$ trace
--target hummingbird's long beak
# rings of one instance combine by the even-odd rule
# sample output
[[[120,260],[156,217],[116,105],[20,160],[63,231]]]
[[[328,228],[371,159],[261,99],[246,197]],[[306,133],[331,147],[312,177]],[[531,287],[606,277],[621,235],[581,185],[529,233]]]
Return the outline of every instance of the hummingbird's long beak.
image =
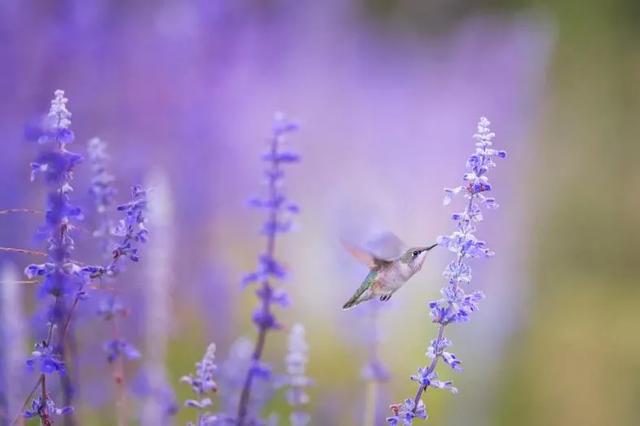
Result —
[[[425,251],[429,251],[434,248],[439,244],[436,243],[432,245],[425,248]]]

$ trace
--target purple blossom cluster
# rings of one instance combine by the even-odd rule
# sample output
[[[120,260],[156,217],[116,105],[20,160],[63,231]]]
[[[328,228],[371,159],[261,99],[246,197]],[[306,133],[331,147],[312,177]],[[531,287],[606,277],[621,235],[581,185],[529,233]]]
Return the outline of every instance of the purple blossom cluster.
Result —
[[[217,384],[214,380],[214,374],[217,369],[215,362],[215,355],[216,347],[215,343],[211,343],[207,348],[202,360],[196,363],[196,369],[194,374],[186,375],[180,379],[181,382],[189,384],[197,399],[189,399],[185,401],[185,406],[198,410],[198,419],[196,423],[187,423],[191,426],[206,426],[218,424],[223,424],[220,417],[205,410],[212,405],[212,401],[209,396],[216,392],[218,388]]]
[[[38,176],[42,176],[48,189],[45,211],[45,222],[38,231],[38,236],[46,241],[48,257],[51,261],[44,264],[32,264],[26,267],[25,273],[28,278],[43,277],[43,282],[40,291],[40,296],[51,295],[57,300],[75,289],[84,281],[80,270],[70,259],[75,243],[71,235],[75,222],[83,218],[82,210],[71,203],[70,195],[73,190],[71,185],[74,169],[82,160],[82,156],[68,150],[67,145],[73,142],[74,135],[70,128],[71,122],[71,114],[66,107],[67,101],[62,90],[56,90],[42,134],[38,139],[40,151],[35,161],[31,163],[31,180],[35,180]],[[64,306],[61,302],[55,304],[48,317],[53,325],[62,320]]]
[[[115,225],[109,214],[113,207],[117,191],[114,185],[115,179],[113,175],[108,172],[107,162],[109,158],[107,151],[107,143],[98,138],[93,138],[88,141],[87,149],[92,171],[92,175],[89,192],[92,197],[98,220],[93,234],[100,242],[108,262],[104,268],[97,268],[92,275],[94,279],[100,278],[104,282],[112,283],[118,272],[117,263],[122,255],[135,262],[139,261],[138,250],[138,243],[146,241],[148,232],[145,226],[147,205],[146,192],[140,186],[135,186],[132,190],[132,200],[125,204],[118,206],[116,210],[125,216]],[[117,320],[126,317],[129,311],[118,299],[115,291],[108,291],[105,297],[101,300],[97,313],[99,317],[108,322],[112,323],[114,337],[107,340],[104,345],[108,363],[111,364],[119,360],[132,360],[139,359],[141,355],[138,349],[120,335]]]
[[[32,401],[32,408],[24,413],[25,417],[38,416],[44,424],[50,423],[49,414],[59,412],[53,409],[55,404],[46,391],[47,376],[57,372],[62,378],[65,404],[70,404],[73,392],[71,382],[65,377],[66,339],[69,323],[68,318],[72,309],[69,302],[70,297],[74,292],[83,297],[83,287],[90,279],[90,268],[80,266],[71,259],[75,243],[71,233],[75,227],[75,223],[83,218],[82,210],[71,203],[72,183],[74,169],[82,160],[81,156],[68,150],[66,146],[73,142],[74,136],[71,126],[71,115],[66,105],[68,101],[62,90],[57,90],[37,141],[40,149],[35,161],[31,163],[31,181],[42,176],[48,190],[45,212],[45,223],[38,231],[38,236],[46,241],[48,260],[45,264],[31,264],[25,268],[25,274],[30,279],[38,278],[42,279],[39,291],[40,298],[53,297],[47,313],[47,337],[36,344],[32,355],[27,361],[27,366],[39,369],[42,394]],[[58,413],[63,414],[70,413],[69,409],[63,409]]]
[[[73,413],[74,411],[73,407],[68,406],[64,407],[57,407],[54,401],[49,398],[44,399],[41,397],[37,397],[32,400],[31,408],[24,411],[23,416],[25,419],[37,417],[41,419],[49,419],[50,415],[60,416]]]
[[[470,320],[470,314],[478,310],[478,302],[485,297],[481,290],[468,293],[465,289],[472,280],[471,269],[467,262],[473,258],[491,257],[495,254],[487,247],[485,242],[478,239],[475,235],[477,224],[483,220],[482,208],[493,209],[499,207],[494,198],[486,195],[492,188],[487,175],[488,171],[495,166],[494,158],[506,158],[506,151],[493,149],[493,139],[495,135],[489,128],[490,122],[483,116],[479,121],[475,135],[475,152],[468,158],[462,186],[445,189],[444,205],[450,204],[454,196],[463,194],[465,202],[463,211],[451,215],[457,227],[452,234],[438,237],[438,244],[455,254],[455,258],[446,267],[443,274],[447,281],[441,292],[442,297],[428,304],[432,321],[439,325],[437,337],[430,342],[426,354],[431,360],[428,366],[420,368],[411,378],[419,387],[415,397],[391,406],[393,415],[386,420],[392,425],[411,425],[415,418],[425,419],[429,416],[421,397],[429,387],[449,390],[455,394],[457,390],[450,381],[439,380],[436,370],[439,359],[456,372],[463,371],[461,362],[456,355],[446,350],[451,346],[451,341],[443,335],[448,324],[466,322]]]
[[[137,185],[132,188],[132,196],[130,201],[117,207],[117,211],[121,212],[125,216],[118,223],[113,231],[114,237],[121,237],[113,250],[113,260],[110,264],[111,268],[115,268],[117,260],[121,257],[125,257],[134,262],[138,262],[140,258],[138,253],[140,244],[146,242],[148,238],[148,231],[145,225],[146,221],[146,214],[148,202],[147,197],[147,192],[141,185]],[[110,273],[114,270],[110,268]]]
[[[109,158],[107,151],[107,144],[99,138],[95,137],[88,141],[87,146],[88,159],[91,166],[92,175],[89,190],[98,218],[93,235],[100,240],[103,245],[103,251],[110,256],[113,234],[113,229],[114,225],[108,213],[114,203],[117,192],[115,185],[115,177],[109,173],[107,165]]]
[[[135,262],[139,261],[138,246],[147,240],[148,232],[144,224],[147,202],[145,190],[138,186],[134,187],[132,200],[116,208],[124,217],[113,227],[107,215],[116,193],[112,185],[113,177],[107,173],[105,165],[105,145],[96,138],[89,143],[89,156],[94,174],[90,189],[95,201],[96,210],[100,215],[100,223],[95,235],[101,238],[104,248],[112,246],[110,258],[105,265],[84,263],[72,258],[75,243],[71,233],[84,217],[82,210],[71,203],[72,181],[75,167],[82,162],[82,156],[68,150],[67,145],[73,142],[74,134],[70,128],[71,117],[63,90],[57,90],[51,103],[51,107],[37,139],[40,150],[36,159],[31,165],[31,181],[41,176],[48,189],[44,224],[38,231],[37,235],[46,241],[48,262],[40,264],[30,264],[25,269],[25,274],[29,279],[40,281],[39,294],[42,299],[53,297],[52,302],[47,312],[47,333],[45,338],[37,342],[31,355],[26,362],[29,369],[38,371],[40,375],[36,386],[29,396],[32,407],[22,413],[24,418],[39,417],[42,423],[47,425],[52,423],[51,416],[74,413],[71,405],[73,394],[72,381],[66,377],[70,354],[68,348],[73,316],[80,301],[88,297],[88,284],[102,278],[112,279],[117,273],[119,260],[123,257]],[[108,363],[112,363],[121,358],[135,359],[141,356],[138,350],[119,336],[105,342]],[[65,407],[59,409],[47,389],[47,377],[58,372],[63,386]],[[114,297],[110,297],[100,306],[99,315],[110,321],[127,312]]]

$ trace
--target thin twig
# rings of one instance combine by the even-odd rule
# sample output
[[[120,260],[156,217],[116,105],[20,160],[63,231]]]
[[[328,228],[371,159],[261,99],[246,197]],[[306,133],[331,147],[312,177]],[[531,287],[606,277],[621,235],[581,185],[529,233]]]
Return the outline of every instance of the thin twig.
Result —
[[[441,346],[440,342],[443,340],[444,334],[445,324],[441,324],[439,328],[438,335],[436,342],[436,351],[435,355],[430,364],[428,368],[426,376],[432,373],[435,369],[438,361],[441,355],[439,348]],[[418,404],[422,397],[422,394],[427,390],[428,386],[420,386],[418,390],[414,399],[414,406],[412,411],[415,414]]]
[[[8,209],[4,209],[0,210],[0,215],[3,215],[15,213],[25,213],[40,214],[44,214],[44,212],[40,210],[35,209],[21,208],[10,208]]]
[[[35,284],[41,282],[38,280],[17,280],[15,281],[0,281],[0,285],[20,284]]]
[[[123,360],[122,356],[118,356],[114,361],[113,366],[113,376],[116,388],[116,414],[118,426],[126,426],[128,422],[127,421],[126,386],[125,388],[125,376]],[[120,337],[120,333],[117,321],[118,319],[116,315],[112,319],[114,340],[119,341]]]
[[[16,425],[20,419],[25,408],[28,404],[31,398],[35,393],[39,387],[44,378],[44,374],[41,374],[38,380],[33,388],[27,396],[24,401],[19,411],[15,417],[12,423],[12,425]]]
[[[3,251],[13,253],[28,254],[37,256],[46,257],[48,256],[48,254],[44,252],[34,250],[17,248],[7,247],[0,247],[0,251]]]
[[[41,386],[42,397],[41,401],[43,413],[39,413],[42,421],[43,426],[52,426],[51,420],[49,416],[47,401],[48,401],[48,397],[46,389],[46,377],[44,374],[42,375]]]
[[[366,387],[366,395],[364,411],[364,420],[362,424],[364,426],[375,426],[376,409],[377,405],[378,383],[376,380],[368,380]]]
[[[252,385],[255,373],[255,369],[252,364],[249,368],[242,390],[238,407],[237,422],[238,426],[244,426],[249,404]],[[261,323],[259,326],[259,331],[251,362],[256,365],[261,359],[269,326]],[[269,233],[267,237],[267,244],[266,257],[271,258],[275,255],[276,237],[276,231]],[[271,200],[276,199],[276,184],[272,178],[269,182],[269,195]],[[268,316],[270,313],[270,301],[267,296],[262,299],[263,309]],[[267,295],[272,291],[270,283],[268,279],[262,280],[262,289]],[[278,221],[278,210],[272,209],[269,216],[269,221],[274,224]],[[271,148],[271,155],[275,158],[278,148],[278,141],[276,138]],[[273,163],[273,172],[275,176],[279,171],[279,162]]]

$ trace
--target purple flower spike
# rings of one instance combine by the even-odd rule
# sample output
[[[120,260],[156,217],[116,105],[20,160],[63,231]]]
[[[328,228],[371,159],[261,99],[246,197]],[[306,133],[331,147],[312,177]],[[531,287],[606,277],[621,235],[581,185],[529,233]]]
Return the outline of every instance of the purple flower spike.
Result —
[[[214,425],[213,420],[218,418],[211,413],[204,410],[212,405],[212,400],[207,396],[217,392],[218,387],[214,379],[214,373],[218,370],[215,361],[215,357],[216,345],[212,342],[207,348],[202,360],[196,363],[196,373],[184,376],[179,381],[189,384],[198,399],[190,399],[185,401],[185,407],[195,408],[198,412],[198,421],[197,426]]]
[[[288,353],[286,359],[288,378],[288,383],[287,400],[292,409],[290,416],[290,424],[293,426],[305,426],[310,424],[310,416],[302,409],[309,401],[309,397],[305,389],[312,384],[311,380],[306,376],[305,371],[308,360],[308,355],[309,349],[305,339],[305,329],[301,324],[297,324],[292,327],[289,337],[289,344]]]
[[[492,148],[495,135],[489,128],[489,121],[484,117],[479,120],[475,141],[475,151],[466,162],[466,171],[463,176],[463,185],[451,189],[445,188],[444,206],[449,205],[459,193],[464,195],[464,210],[450,215],[455,224],[455,231],[448,235],[438,237],[437,244],[454,253],[455,259],[448,264],[443,273],[448,283],[441,289],[442,298],[428,303],[431,320],[438,325],[438,336],[430,342],[426,354],[432,361],[425,367],[420,368],[410,379],[417,382],[419,387],[415,397],[400,404],[395,404],[390,407],[394,415],[388,418],[387,422],[392,425],[412,425],[415,418],[427,418],[422,398],[423,394],[429,387],[448,390],[455,394],[457,390],[450,381],[440,381],[435,370],[439,359],[456,372],[462,372],[462,363],[454,354],[445,350],[452,342],[443,335],[447,324],[468,322],[472,312],[478,311],[478,302],[484,298],[484,294],[479,291],[467,293],[465,289],[471,281],[471,269],[467,263],[468,259],[490,257],[495,254],[487,247],[485,242],[477,239],[475,233],[477,224],[483,220],[481,208],[494,209],[499,206],[494,198],[485,195],[492,190],[487,174],[490,169],[495,166],[494,158],[506,158],[506,152]]]
[[[47,418],[51,415],[61,416],[63,415],[72,414],[74,411],[73,407],[65,406],[67,407],[57,407],[55,403],[52,399],[48,398],[44,401],[43,401],[42,397],[35,397],[32,401],[30,409],[26,410],[22,413],[23,418],[35,418],[33,417]]]
[[[284,179],[284,166],[300,161],[299,155],[289,150],[284,150],[287,136],[298,129],[298,126],[279,113],[275,117],[268,150],[261,158],[269,165],[264,173],[267,179],[267,196],[263,198],[254,198],[248,203],[251,207],[265,210],[267,217],[262,227],[262,234],[267,238],[266,251],[259,257],[257,269],[245,276],[242,281],[243,286],[254,284],[259,286],[256,292],[259,302],[251,318],[258,330],[258,336],[251,365],[248,370],[241,393],[238,409],[236,424],[242,426],[259,422],[259,419],[248,419],[251,389],[255,378],[261,377],[266,378],[261,369],[255,367],[263,365],[261,359],[267,331],[282,328],[272,311],[273,305],[287,306],[290,302],[284,290],[274,288],[273,281],[278,280],[282,281],[288,276],[285,266],[275,258],[275,243],[277,235],[289,232],[292,228],[291,216],[299,213],[299,207],[288,199],[282,188]],[[301,415],[291,419],[302,425],[306,416]]]

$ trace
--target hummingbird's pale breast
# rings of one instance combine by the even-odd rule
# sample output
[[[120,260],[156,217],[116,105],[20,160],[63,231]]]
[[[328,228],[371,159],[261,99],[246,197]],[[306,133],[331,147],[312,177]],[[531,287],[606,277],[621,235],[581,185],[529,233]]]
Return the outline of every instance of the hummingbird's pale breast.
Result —
[[[381,287],[384,289],[385,293],[389,291],[394,291],[398,289],[412,277],[416,271],[412,270],[411,265],[397,261],[396,261],[379,272],[379,277],[378,281],[381,283]]]

